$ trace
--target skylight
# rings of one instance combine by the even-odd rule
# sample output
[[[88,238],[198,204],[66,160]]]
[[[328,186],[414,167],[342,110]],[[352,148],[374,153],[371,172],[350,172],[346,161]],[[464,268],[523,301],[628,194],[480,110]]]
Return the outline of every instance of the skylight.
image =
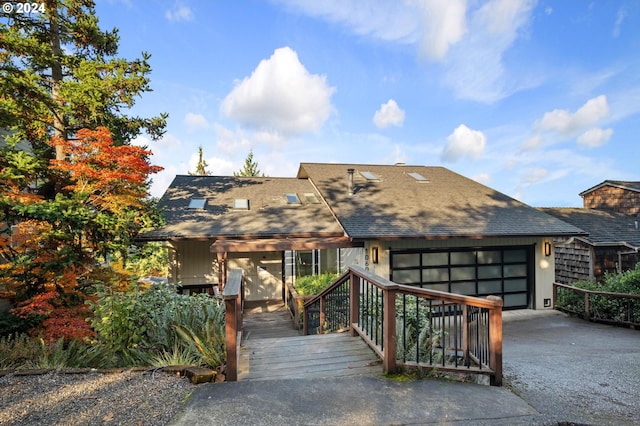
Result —
[[[206,198],[191,198],[188,208],[191,209],[204,209],[204,208],[206,204]]]
[[[304,197],[307,203],[315,204],[319,203],[319,201],[315,193],[303,193]]]
[[[359,173],[367,180],[370,181],[375,181],[379,180],[379,177],[373,173],[368,171],[363,171]]]
[[[247,199],[234,199],[233,208],[239,210],[249,210],[249,200]]]
[[[301,204],[300,200],[297,194],[295,193],[286,193],[285,195],[287,202],[287,204]]]
[[[407,174],[416,180],[416,181],[420,182],[425,183],[429,182],[429,180],[420,174],[416,172],[411,172]]]

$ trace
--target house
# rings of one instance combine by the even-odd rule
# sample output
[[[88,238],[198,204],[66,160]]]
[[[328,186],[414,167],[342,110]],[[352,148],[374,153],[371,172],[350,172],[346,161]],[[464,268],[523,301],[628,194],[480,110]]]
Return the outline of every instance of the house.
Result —
[[[586,209],[592,209],[609,210],[629,215],[640,215],[640,182],[605,180],[605,181],[580,193],[580,195],[583,199],[583,207]]]
[[[550,307],[554,277],[553,239],[587,235],[581,229],[444,168],[423,166],[301,163],[296,178],[177,176],[160,200],[166,220],[165,225],[143,235],[142,239],[166,241],[171,253],[171,279],[186,286],[221,284],[227,269],[241,267],[248,278],[246,300],[280,299],[284,283],[298,276],[358,265],[395,282],[462,294],[484,296],[492,294],[503,298],[506,309]]]
[[[639,227],[640,215],[640,182],[607,180],[579,194],[583,199],[583,208],[545,208],[540,210],[546,213],[586,231],[588,235],[557,239],[555,251],[556,281],[567,284],[580,280],[591,280],[602,281],[606,273],[617,273],[634,268],[640,260],[640,232]]]
[[[625,270],[633,269],[640,260],[640,231],[638,227],[638,218],[613,211],[581,208],[543,208],[542,211],[588,232],[588,236],[578,236],[556,240],[555,255],[556,281],[560,283],[567,284],[580,280],[590,280],[603,281],[605,273],[618,273]]]

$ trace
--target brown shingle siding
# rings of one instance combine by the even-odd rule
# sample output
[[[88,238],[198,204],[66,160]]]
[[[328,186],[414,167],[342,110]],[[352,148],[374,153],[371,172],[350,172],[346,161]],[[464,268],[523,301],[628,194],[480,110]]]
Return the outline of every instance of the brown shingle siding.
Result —
[[[638,215],[640,212],[640,192],[634,191],[617,186],[609,185],[604,185],[589,192],[583,194],[584,208],[610,210],[629,215]]]

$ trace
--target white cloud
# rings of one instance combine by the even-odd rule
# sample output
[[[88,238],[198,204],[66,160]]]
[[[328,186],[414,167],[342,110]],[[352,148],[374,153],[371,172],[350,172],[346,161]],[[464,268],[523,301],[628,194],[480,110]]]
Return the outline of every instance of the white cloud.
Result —
[[[618,11],[616,20],[614,24],[614,28],[612,32],[612,36],[615,38],[619,37],[621,31],[621,27],[623,22],[627,15],[626,9],[622,8],[621,7]]]
[[[194,130],[207,128],[209,125],[206,119],[202,114],[198,114],[189,112],[185,115],[184,122],[186,124],[188,131],[194,131]]]
[[[310,74],[300,62],[297,53],[287,46],[276,50],[269,59],[261,61],[250,77],[244,78],[223,100],[221,108],[225,115],[253,128],[275,131],[284,135],[294,135],[317,131],[329,117],[332,111],[331,97],[335,90],[327,84],[325,76]]]
[[[524,141],[521,148],[525,151],[532,150],[537,148],[542,144],[543,140],[543,139],[540,135],[536,135],[531,137]]]
[[[289,9],[294,10],[313,17],[321,18],[330,22],[337,23],[347,27],[356,34],[370,36],[377,39],[409,43],[416,43],[420,37],[419,19],[416,10],[416,2],[392,2],[385,0],[368,0],[366,6],[359,0],[275,0],[280,3],[287,5]]]
[[[193,18],[193,14],[192,10],[188,7],[183,5],[176,5],[171,9],[166,11],[165,14],[166,19],[170,21],[191,21]]]
[[[472,179],[477,182],[487,186],[490,185],[491,181],[491,176],[487,173],[480,173],[480,174],[473,176]]]
[[[423,25],[422,30],[423,33],[420,42],[420,51],[430,60],[440,60],[444,59],[451,45],[459,42],[467,30],[466,23],[466,0],[450,0],[446,1],[438,0],[426,0],[422,1],[414,2],[420,10]]]
[[[401,127],[404,121],[405,113],[392,98],[386,104],[382,104],[379,110],[376,111],[373,118],[373,121],[378,128],[382,129],[391,126],[391,125]]]
[[[589,100],[574,113],[568,111],[563,109],[556,109],[543,115],[542,119],[536,123],[536,128],[541,131],[555,132],[568,139],[574,137],[578,134],[594,126],[603,119],[609,117],[610,113],[605,94]]]
[[[588,130],[582,134],[577,138],[577,143],[580,145],[590,147],[598,147],[606,144],[609,140],[613,133],[612,129],[593,128],[593,129]]]
[[[483,132],[470,129],[466,125],[462,124],[455,129],[452,134],[447,137],[447,142],[441,154],[442,160],[446,162],[454,162],[462,158],[465,158],[473,160],[478,158],[484,151],[486,144],[486,137]]]
[[[207,164],[207,170],[211,175],[218,176],[232,176],[234,171],[237,171],[241,168],[235,167],[233,163],[225,159],[213,156],[214,157],[203,158]],[[188,163],[188,171],[193,172],[196,170],[199,159],[199,155],[196,151],[196,153],[191,154]]]
[[[385,0],[367,0],[365,7],[360,0],[272,0],[287,5],[289,9],[344,26],[353,33],[384,41],[415,45],[419,55],[430,61],[439,61],[443,63],[446,75],[444,83],[452,89],[457,97],[488,103],[493,103],[517,91],[538,85],[542,77],[520,73],[505,78],[503,55],[514,43],[520,33],[533,19],[533,10],[537,0],[484,0],[480,1],[458,0],[410,0],[392,2]],[[511,81],[511,86],[507,85],[506,81]]]
[[[487,103],[493,103],[521,89],[539,84],[537,80],[524,75],[507,77],[507,72],[503,63],[503,55],[513,45],[522,29],[526,27],[532,19],[535,0],[490,0],[472,13],[469,22],[467,35],[451,49],[447,58],[445,84],[450,87],[458,98]]]

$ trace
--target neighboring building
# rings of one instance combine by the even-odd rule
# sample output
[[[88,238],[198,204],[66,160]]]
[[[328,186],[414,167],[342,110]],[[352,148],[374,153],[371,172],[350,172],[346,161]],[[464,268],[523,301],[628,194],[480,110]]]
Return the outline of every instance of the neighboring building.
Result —
[[[569,238],[556,238],[555,245],[556,282],[568,284],[580,280],[591,280],[602,281],[606,273],[617,273],[634,268],[640,260],[640,232],[639,228],[640,214],[640,182],[606,180],[601,183],[580,193],[583,200],[583,208],[546,208],[540,210],[584,230],[588,235]]]
[[[553,239],[587,236],[585,231],[442,167],[302,163],[296,178],[177,176],[159,202],[165,211],[166,225],[144,235],[143,239],[168,241],[172,255],[170,279],[189,285],[221,283],[228,268],[242,267],[248,279],[246,300],[280,299],[283,284],[299,275],[359,265],[395,282],[468,295],[497,295],[503,297],[506,309],[551,307],[552,285],[554,280]]]
[[[577,236],[556,241],[555,256],[556,282],[567,284],[580,280],[590,280],[603,281],[605,273],[617,273],[634,268],[636,263],[640,262],[640,234],[638,218],[631,216],[611,211],[580,208],[545,208],[540,210],[588,232],[588,236]]]
[[[583,207],[586,209],[593,209],[608,210],[630,215],[640,215],[640,182],[605,180],[605,181],[579,194],[583,199]]]

